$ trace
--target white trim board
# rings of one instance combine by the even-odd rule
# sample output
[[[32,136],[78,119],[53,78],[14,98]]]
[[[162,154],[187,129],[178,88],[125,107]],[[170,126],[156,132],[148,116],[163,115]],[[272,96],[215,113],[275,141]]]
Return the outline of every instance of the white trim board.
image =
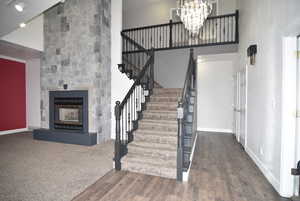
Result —
[[[183,182],[187,182],[189,177],[190,170],[192,165],[194,153],[196,145],[197,139],[199,134],[197,132],[196,135],[192,150],[190,157],[190,160],[191,162],[187,172],[183,172],[182,178]]]
[[[17,129],[4,131],[0,131],[0,137],[2,135],[13,134],[23,132],[27,132],[28,130],[28,128],[20,128],[22,129]]]
[[[233,130],[231,129],[222,129],[208,128],[198,128],[197,130],[201,132],[201,131],[204,132],[210,132],[225,133],[233,133]]]
[[[273,186],[277,191],[278,193],[280,189],[280,182],[273,174],[263,163],[247,146],[245,149],[246,152],[255,163],[267,179]]]
[[[11,57],[2,55],[0,55],[0,58],[9,60],[18,62],[26,64],[26,61],[24,60]]]

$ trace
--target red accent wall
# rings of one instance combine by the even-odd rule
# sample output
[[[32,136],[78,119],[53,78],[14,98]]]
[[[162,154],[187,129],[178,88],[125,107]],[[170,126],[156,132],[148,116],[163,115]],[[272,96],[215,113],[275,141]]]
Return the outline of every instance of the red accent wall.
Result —
[[[0,58],[0,131],[18,129],[22,128],[26,128],[26,84],[25,63],[18,62]]]

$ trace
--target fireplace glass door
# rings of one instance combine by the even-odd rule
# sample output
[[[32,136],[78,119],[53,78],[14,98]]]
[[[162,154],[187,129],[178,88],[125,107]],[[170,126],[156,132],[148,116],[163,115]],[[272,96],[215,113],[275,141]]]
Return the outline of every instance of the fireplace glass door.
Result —
[[[55,105],[54,103],[55,108],[54,123],[54,127],[55,129],[74,130],[82,130],[83,128],[83,105],[81,100],[75,99],[69,99],[63,98],[65,99],[61,99],[55,100]]]

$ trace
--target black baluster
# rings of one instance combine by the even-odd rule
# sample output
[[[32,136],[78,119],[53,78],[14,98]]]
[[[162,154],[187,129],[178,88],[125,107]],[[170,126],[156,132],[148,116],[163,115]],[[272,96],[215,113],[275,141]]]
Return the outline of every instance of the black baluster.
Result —
[[[173,28],[173,24],[172,20],[170,20],[169,25],[169,46],[171,49],[173,45],[172,32]]]
[[[235,42],[237,42],[238,44],[239,40],[239,12],[240,11],[236,10],[235,19],[236,28],[235,32],[236,32],[235,38]]]

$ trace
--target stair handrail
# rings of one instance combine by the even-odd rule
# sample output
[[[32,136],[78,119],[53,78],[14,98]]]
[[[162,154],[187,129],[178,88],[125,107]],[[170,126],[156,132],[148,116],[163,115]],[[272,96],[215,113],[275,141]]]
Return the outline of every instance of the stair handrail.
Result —
[[[137,47],[138,51],[143,51],[148,55],[150,55],[151,50],[147,50],[142,46],[132,39],[122,32],[121,33],[122,38],[128,41],[133,45],[136,47]]]
[[[146,90],[149,96],[152,92],[154,87],[154,50],[148,51],[147,49],[146,53],[150,56],[148,60],[139,73],[130,89],[129,90],[126,95],[122,102],[117,101],[115,107],[116,130],[115,149],[115,154],[114,158],[115,164],[115,170],[121,170],[121,158],[127,154],[127,145],[130,141],[129,132],[132,132],[133,129],[132,122],[134,121],[133,117],[136,116],[138,104],[140,105],[143,104],[136,99],[137,98],[132,99],[132,97],[141,96]],[[122,128],[124,123],[127,128],[127,125],[132,127],[129,131],[121,129],[121,120],[122,122]],[[127,105],[130,101],[130,110],[134,110],[129,112],[127,110]],[[137,90],[141,84],[141,91]],[[139,91],[140,95],[136,95],[137,91]],[[120,116],[124,114],[124,108],[125,110],[125,116]]]
[[[154,52],[152,51],[151,55],[147,62],[144,66],[142,70],[138,75],[136,79],[131,87],[123,100],[120,105],[120,108],[124,108],[123,107],[128,99],[130,95],[134,89],[138,84],[140,84],[142,79],[145,74],[146,71],[151,67],[153,67],[152,63],[154,63]]]
[[[184,85],[181,95],[180,99],[183,100],[187,92],[187,88],[189,83],[190,80],[191,82],[191,78],[193,71],[191,71],[195,69],[193,69],[194,67],[194,53],[193,49],[190,49],[190,54],[188,67],[185,78]]]
[[[187,103],[186,104],[187,98],[189,95],[190,97],[191,89],[195,89],[196,85],[196,64],[194,58],[194,53],[193,49],[190,49],[190,55],[188,67],[185,78],[184,85],[178,104],[177,113],[178,124],[178,128],[177,153],[177,180],[182,181],[183,177],[184,159],[184,146],[185,126],[185,113],[186,115],[188,108],[189,110]],[[194,107],[195,113],[196,113],[197,113],[195,108]],[[198,114],[194,114],[194,119],[196,115]],[[194,125],[193,128],[194,130]]]

